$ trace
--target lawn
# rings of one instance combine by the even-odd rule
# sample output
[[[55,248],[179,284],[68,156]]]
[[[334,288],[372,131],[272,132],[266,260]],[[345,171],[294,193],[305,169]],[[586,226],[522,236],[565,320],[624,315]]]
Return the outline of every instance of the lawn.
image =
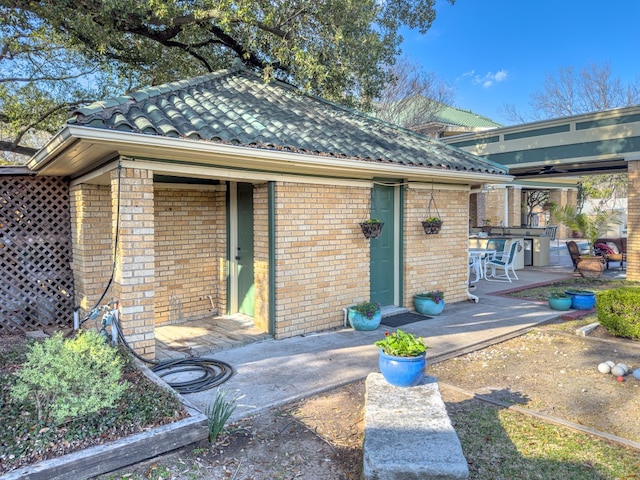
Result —
[[[546,301],[551,292],[562,291],[566,289],[583,289],[596,291],[600,291],[627,286],[640,286],[640,282],[634,282],[617,279],[604,279],[602,278],[596,279],[577,277],[530,288],[523,289],[506,294],[512,297],[538,301]]]

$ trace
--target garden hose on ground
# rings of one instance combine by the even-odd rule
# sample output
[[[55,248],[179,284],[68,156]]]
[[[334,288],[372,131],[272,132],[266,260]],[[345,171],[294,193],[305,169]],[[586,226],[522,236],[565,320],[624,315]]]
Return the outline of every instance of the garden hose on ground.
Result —
[[[161,378],[176,374],[187,372],[200,373],[200,376],[192,380],[184,381],[165,381],[168,385],[179,393],[183,394],[196,393],[216,387],[228,380],[233,374],[233,368],[225,362],[209,358],[191,357],[170,360],[159,362],[146,359],[138,354],[128,343],[124,336],[116,318],[113,318],[113,323],[112,328],[116,328],[120,339],[127,349],[138,359],[148,364],[154,365],[150,369]]]

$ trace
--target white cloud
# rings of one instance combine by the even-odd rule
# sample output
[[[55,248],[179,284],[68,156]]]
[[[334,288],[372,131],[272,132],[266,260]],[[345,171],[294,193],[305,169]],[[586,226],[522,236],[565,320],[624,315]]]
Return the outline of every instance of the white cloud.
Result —
[[[492,87],[495,83],[499,83],[506,80],[508,77],[508,72],[504,68],[494,73],[490,72],[486,73],[484,76],[478,75],[472,70],[463,74],[463,77],[472,77],[472,84],[480,85],[484,88],[488,88]]]

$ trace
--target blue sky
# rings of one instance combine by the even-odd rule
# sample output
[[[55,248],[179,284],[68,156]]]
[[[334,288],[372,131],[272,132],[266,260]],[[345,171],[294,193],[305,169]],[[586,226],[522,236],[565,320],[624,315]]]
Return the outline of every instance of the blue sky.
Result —
[[[500,123],[509,124],[498,110],[505,103],[514,104],[519,112],[530,112],[530,94],[542,88],[546,74],[555,74],[559,68],[570,67],[579,70],[593,63],[610,63],[613,74],[625,82],[640,78],[640,0],[619,0],[615,2],[588,0],[457,0],[453,6],[443,0],[436,0],[437,17],[430,30],[424,35],[408,30],[403,31],[403,55],[418,63],[428,72],[432,72],[455,89],[454,106],[486,116]]]

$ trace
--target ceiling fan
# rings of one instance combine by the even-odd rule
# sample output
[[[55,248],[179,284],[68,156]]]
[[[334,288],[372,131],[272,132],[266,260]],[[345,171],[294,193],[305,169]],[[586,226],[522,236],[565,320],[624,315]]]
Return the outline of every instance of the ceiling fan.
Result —
[[[545,174],[560,174],[569,173],[569,170],[558,168],[552,165],[546,165],[538,171],[538,175]]]

